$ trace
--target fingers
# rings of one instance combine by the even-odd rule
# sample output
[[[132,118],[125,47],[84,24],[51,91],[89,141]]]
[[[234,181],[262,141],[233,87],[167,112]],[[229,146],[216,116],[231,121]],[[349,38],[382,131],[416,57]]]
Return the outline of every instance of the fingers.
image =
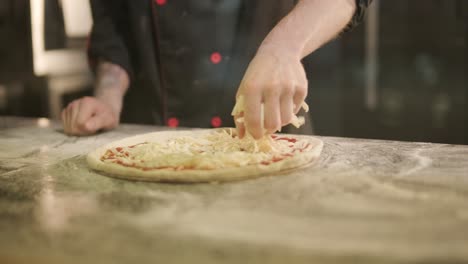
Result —
[[[74,101],[67,106],[62,112],[62,120],[64,127],[64,131],[66,134],[79,136],[88,135],[95,133],[101,129],[110,129],[115,128],[118,124],[118,117],[109,106],[92,97],[85,97]]]
[[[296,89],[293,99],[294,105],[294,114],[297,114],[300,110],[302,106],[302,104],[307,96],[308,87],[307,86],[307,79],[304,84],[302,86],[298,86]]]
[[[65,133],[70,134],[72,130],[72,115],[74,110],[75,110],[77,103],[76,99],[75,101],[72,102],[68,104],[68,105],[62,112],[62,122],[64,126],[64,129]]]
[[[87,122],[91,119],[96,112],[98,112],[98,106],[100,106],[93,101],[96,99],[89,97],[84,97],[79,101],[79,105],[77,111],[76,117],[73,120],[75,127],[78,130],[93,132],[93,129],[91,129],[87,126]]]
[[[104,111],[102,112],[97,112],[96,115],[92,116],[85,124],[86,130],[91,133],[95,133],[97,131],[101,129],[107,130],[112,129],[115,127],[115,122],[116,124],[115,118],[110,111]]]
[[[237,134],[239,138],[243,138],[245,135],[245,129],[244,122],[239,122],[238,119],[243,117],[244,115],[245,114],[241,113],[238,115],[234,116],[234,120],[237,132]]]
[[[272,93],[265,95],[264,104],[264,127],[268,134],[272,134],[277,131],[280,130],[281,126],[280,101],[279,96],[273,93]]]
[[[270,87],[262,89],[255,89],[245,94],[245,127],[241,127],[242,124],[236,124],[239,133],[243,136],[241,129],[247,130],[255,139],[260,139],[264,134],[264,128],[269,135],[277,131],[282,127],[290,123],[294,114],[298,112],[306,96],[307,90],[306,85],[295,85],[292,80],[281,85],[270,85]],[[253,91],[263,91],[264,95],[262,96]],[[262,101],[264,106],[263,119],[261,109]]]
[[[283,92],[280,99],[281,122],[281,126],[287,125],[290,121],[291,121],[294,109],[293,100],[294,89],[294,85],[292,84],[286,84],[288,85],[284,86],[282,90]]]
[[[261,116],[261,100],[262,102],[261,94],[255,89],[246,90],[245,95],[245,103],[244,124],[248,132],[256,139],[260,139],[263,135],[262,123]]]
[[[80,126],[77,123],[77,119],[80,109],[80,105],[81,107],[80,101],[74,101],[76,102],[72,102],[71,106],[70,117],[70,123],[71,131],[78,131]]]

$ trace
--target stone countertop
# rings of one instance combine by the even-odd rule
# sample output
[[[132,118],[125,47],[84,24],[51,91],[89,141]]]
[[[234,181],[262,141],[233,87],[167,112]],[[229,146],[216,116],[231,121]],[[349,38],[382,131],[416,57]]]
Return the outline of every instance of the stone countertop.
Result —
[[[161,127],[122,125],[117,130],[89,137],[66,137],[57,123],[0,116],[0,263],[275,263],[468,263],[468,146],[322,137],[325,144],[321,157],[316,165],[290,173],[243,181],[220,184],[170,184],[126,181],[103,176],[87,169],[84,155],[102,144],[136,134],[162,130]]]

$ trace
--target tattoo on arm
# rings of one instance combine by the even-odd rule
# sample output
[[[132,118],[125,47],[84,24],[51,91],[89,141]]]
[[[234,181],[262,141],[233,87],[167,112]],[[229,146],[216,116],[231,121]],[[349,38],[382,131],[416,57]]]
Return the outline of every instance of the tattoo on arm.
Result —
[[[108,90],[113,90],[112,93],[120,94],[123,96],[128,88],[129,84],[129,78],[127,72],[123,68],[118,65],[103,61],[98,64],[97,73],[95,89],[95,96],[99,97],[100,95],[108,93]]]
[[[119,115],[122,109],[123,98],[128,88],[129,84],[129,77],[126,71],[121,67],[115,64],[103,61],[100,61],[98,65],[94,93],[95,97],[104,103],[108,105]]]

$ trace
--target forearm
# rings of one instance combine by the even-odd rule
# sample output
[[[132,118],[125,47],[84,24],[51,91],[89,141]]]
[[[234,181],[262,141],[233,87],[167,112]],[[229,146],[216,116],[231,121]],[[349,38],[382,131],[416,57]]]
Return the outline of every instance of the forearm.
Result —
[[[117,114],[121,112],[123,98],[129,86],[129,77],[127,73],[123,68],[116,64],[111,63],[104,61],[100,61],[97,67],[97,73],[95,86],[94,91],[95,97],[100,100],[106,103],[112,107]]]
[[[281,50],[301,59],[314,51],[338,35],[349,22],[354,14],[356,7],[355,0],[301,0],[289,14],[280,21],[268,35],[263,42],[259,49],[260,50],[280,47]]]

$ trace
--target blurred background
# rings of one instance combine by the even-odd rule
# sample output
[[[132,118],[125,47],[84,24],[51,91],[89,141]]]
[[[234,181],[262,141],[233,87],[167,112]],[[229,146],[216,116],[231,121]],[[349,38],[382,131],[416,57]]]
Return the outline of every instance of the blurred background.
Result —
[[[366,22],[335,40],[303,60],[309,79],[309,102],[314,132],[319,135],[462,144],[468,144],[468,0],[376,0],[367,14]],[[92,24],[90,6],[88,0],[1,0],[0,5],[0,115],[58,118],[62,107],[75,98],[92,94],[93,75],[89,72],[86,52],[87,40]],[[157,0],[162,5],[167,1]],[[191,10],[182,11],[189,14]]]

